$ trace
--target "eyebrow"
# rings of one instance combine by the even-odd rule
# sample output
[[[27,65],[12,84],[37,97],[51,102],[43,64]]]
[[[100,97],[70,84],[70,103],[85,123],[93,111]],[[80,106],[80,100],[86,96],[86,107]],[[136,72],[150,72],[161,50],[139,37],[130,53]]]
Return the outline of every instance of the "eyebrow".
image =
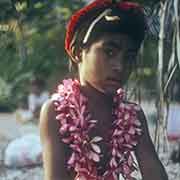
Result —
[[[117,42],[113,40],[107,40],[103,42],[103,46],[108,46],[113,47],[118,49],[121,48],[122,44]]]
[[[106,40],[103,42],[103,46],[107,46],[112,47],[118,49],[120,49],[123,45],[122,46],[123,42],[115,40]],[[131,52],[137,51],[137,48],[135,47],[132,46],[134,45],[130,46],[127,46],[128,51],[132,51]]]

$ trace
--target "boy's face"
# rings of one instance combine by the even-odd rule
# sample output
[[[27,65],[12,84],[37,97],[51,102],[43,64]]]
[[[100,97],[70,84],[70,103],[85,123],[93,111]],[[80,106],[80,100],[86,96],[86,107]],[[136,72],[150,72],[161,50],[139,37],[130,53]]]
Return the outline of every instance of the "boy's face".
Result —
[[[132,70],[133,66],[136,62],[137,50],[135,45],[128,35],[118,33],[118,34],[106,33],[90,45],[91,46],[87,49],[82,50],[81,62],[79,64],[79,71],[80,79],[81,83],[90,85],[100,91],[107,94],[112,94],[116,93],[117,89],[123,86],[127,80]]]

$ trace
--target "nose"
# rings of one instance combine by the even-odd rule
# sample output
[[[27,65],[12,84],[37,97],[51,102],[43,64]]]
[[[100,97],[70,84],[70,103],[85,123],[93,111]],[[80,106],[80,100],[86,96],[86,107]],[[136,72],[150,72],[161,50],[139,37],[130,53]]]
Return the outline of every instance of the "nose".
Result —
[[[117,66],[117,68],[113,67],[112,69],[112,73],[113,77],[120,79],[118,78],[122,77],[123,73],[123,71],[121,67],[118,68]]]
[[[116,59],[113,61],[112,60],[111,66],[112,70],[117,73],[119,74],[120,72],[121,74],[124,69],[124,63],[122,62],[122,58],[118,58]]]

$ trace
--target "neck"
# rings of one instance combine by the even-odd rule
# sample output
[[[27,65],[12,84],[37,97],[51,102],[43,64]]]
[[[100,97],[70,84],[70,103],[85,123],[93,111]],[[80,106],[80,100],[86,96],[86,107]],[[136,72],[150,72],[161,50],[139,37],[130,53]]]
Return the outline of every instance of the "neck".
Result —
[[[98,105],[108,105],[108,106],[113,104],[113,97],[112,95],[108,95],[102,92],[101,92],[93,87],[89,84],[81,84],[81,90],[82,92],[88,99],[90,101],[97,106]]]

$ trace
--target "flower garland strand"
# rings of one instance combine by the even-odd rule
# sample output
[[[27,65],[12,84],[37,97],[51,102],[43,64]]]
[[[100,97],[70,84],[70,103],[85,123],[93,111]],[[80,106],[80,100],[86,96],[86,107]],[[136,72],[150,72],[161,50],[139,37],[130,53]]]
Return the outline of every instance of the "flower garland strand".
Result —
[[[100,160],[101,153],[101,149],[98,143],[104,139],[98,136],[91,138],[89,137],[89,133],[93,127],[97,125],[97,120],[93,120],[87,108],[87,104],[88,100],[80,91],[80,83],[76,80],[69,79],[62,82],[58,87],[57,93],[53,94],[52,99],[54,100],[55,108],[57,112],[56,118],[60,125],[59,132],[63,142],[69,145],[72,150],[72,153],[67,163],[69,168],[73,168],[77,175],[75,179],[78,180],[118,180],[118,175],[121,174],[127,180],[132,180],[132,174],[136,169],[137,166],[133,158],[132,153],[134,148],[138,142],[138,138],[141,134],[141,124],[137,118],[137,113],[140,109],[137,105],[133,104],[128,104],[123,101],[125,96],[124,91],[121,89],[118,90],[116,95],[114,98],[114,102],[118,106],[113,110],[113,115],[116,117],[113,123],[111,138],[109,144],[111,151],[111,157],[105,173],[101,176],[98,172],[97,164]]]

